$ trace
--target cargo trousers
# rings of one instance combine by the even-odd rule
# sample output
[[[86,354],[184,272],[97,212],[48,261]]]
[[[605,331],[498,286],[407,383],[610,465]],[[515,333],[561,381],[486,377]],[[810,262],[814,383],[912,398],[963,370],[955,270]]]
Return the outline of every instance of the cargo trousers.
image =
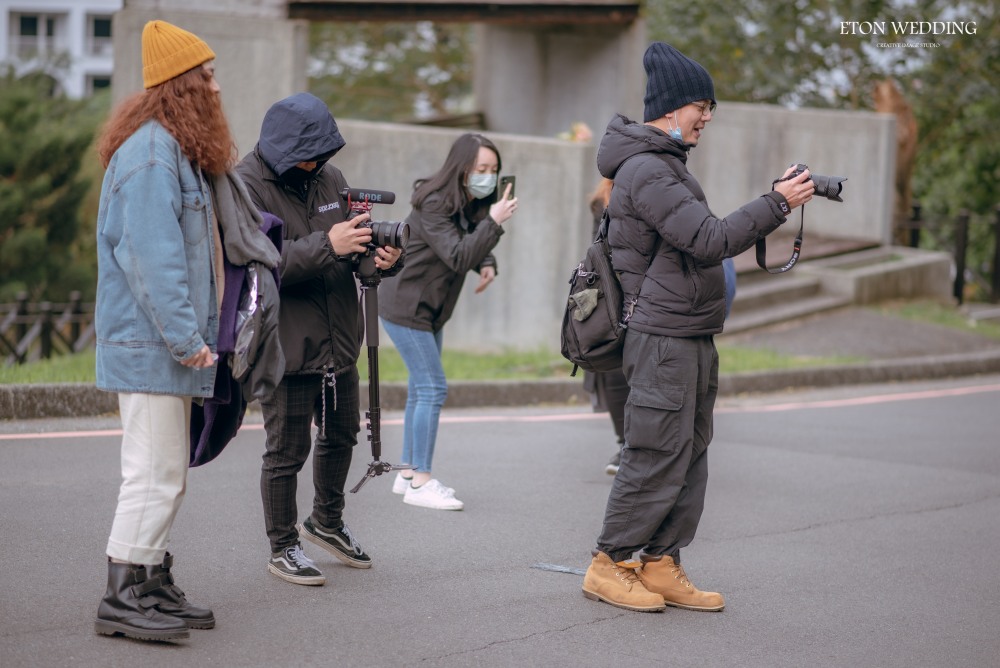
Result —
[[[653,555],[668,555],[680,563],[680,550],[693,540],[703,511],[708,477],[707,449],[713,434],[713,412],[718,390],[718,355],[712,336],[686,337],[661,336],[629,329],[626,336],[623,354],[623,369],[630,388],[625,408],[625,442],[620,466],[613,483],[597,548],[616,562],[630,558],[637,550]]]

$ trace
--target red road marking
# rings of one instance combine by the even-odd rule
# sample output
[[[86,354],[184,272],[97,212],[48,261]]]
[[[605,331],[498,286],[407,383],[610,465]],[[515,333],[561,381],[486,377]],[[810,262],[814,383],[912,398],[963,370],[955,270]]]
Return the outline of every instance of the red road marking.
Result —
[[[906,392],[839,399],[742,406],[719,407],[715,411],[719,414],[781,412],[809,409],[872,405],[885,403],[959,396],[988,392],[1000,392],[1000,384],[994,384],[947,389]],[[608,420],[606,413],[564,413],[523,416],[497,415],[463,416],[442,416],[440,422],[444,424],[503,422],[520,422],[524,423],[591,420]],[[0,441],[82,438],[117,436],[123,434],[121,429],[1,434]],[[247,424],[241,427],[241,431],[263,430],[263,424]],[[401,418],[382,420],[382,425],[400,426],[403,422]]]

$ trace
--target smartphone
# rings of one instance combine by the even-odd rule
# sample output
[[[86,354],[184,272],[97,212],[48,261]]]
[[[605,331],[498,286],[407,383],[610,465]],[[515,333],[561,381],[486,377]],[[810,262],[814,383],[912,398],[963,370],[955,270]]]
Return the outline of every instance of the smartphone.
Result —
[[[498,199],[502,198],[507,187],[509,183],[511,187],[509,195],[509,198],[513,198],[515,195],[516,180],[514,175],[500,176],[497,195]]]

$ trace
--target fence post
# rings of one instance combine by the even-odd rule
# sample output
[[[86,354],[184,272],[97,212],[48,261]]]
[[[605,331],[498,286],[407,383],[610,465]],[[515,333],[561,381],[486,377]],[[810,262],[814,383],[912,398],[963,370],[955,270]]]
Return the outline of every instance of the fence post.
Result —
[[[995,208],[994,230],[994,255],[992,267],[992,282],[991,299],[992,303],[997,303],[1000,299],[1000,204]]]
[[[16,306],[16,311],[18,318],[15,325],[15,345],[25,337],[28,328],[26,315],[28,315],[28,293],[21,291],[15,296]]]
[[[912,214],[909,232],[909,246],[912,248],[919,248],[920,244],[921,230],[921,206],[919,201],[914,200],[912,204]]]
[[[965,280],[966,256],[968,236],[968,231],[970,215],[967,209],[963,209],[958,213],[955,243],[955,256],[956,272],[954,284],[953,295],[956,299],[959,305],[963,304],[963,297]]]
[[[42,302],[39,306],[39,315],[41,320],[40,341],[40,357],[43,359],[49,359],[52,354],[52,306],[50,302]]]
[[[80,316],[82,313],[82,295],[80,291],[72,291],[69,296],[70,301],[69,308],[71,313],[70,326],[70,349],[72,350],[80,336],[81,329],[80,320]]]

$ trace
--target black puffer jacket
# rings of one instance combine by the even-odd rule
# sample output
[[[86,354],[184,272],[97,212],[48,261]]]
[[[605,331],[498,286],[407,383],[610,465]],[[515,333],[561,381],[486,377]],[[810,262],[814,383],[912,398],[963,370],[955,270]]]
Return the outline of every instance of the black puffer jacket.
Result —
[[[725,218],[716,218],[708,208],[703,190],[686,168],[687,148],[658,129],[617,115],[609,124],[599,148],[597,160],[600,174],[615,181],[609,205],[611,220],[609,240],[614,268],[619,273],[625,297],[639,296],[629,325],[633,330],[666,336],[689,337],[721,333],[725,318],[725,282],[721,260],[741,253],[786,221],[780,207],[785,198],[773,191],[744,205]]]
[[[346,144],[325,104],[312,96],[299,94],[272,106],[265,119],[258,145],[237,167],[254,203],[261,210],[271,213],[284,220],[281,273],[279,335],[286,359],[286,374],[324,373],[329,370],[338,373],[356,364],[363,334],[359,313],[358,290],[351,263],[335,258],[326,235],[332,226],[347,219],[347,203],[339,193],[348,186],[343,174],[330,164],[325,164],[297,188],[288,185],[278,177],[300,162],[312,161],[321,156],[329,157]]]

